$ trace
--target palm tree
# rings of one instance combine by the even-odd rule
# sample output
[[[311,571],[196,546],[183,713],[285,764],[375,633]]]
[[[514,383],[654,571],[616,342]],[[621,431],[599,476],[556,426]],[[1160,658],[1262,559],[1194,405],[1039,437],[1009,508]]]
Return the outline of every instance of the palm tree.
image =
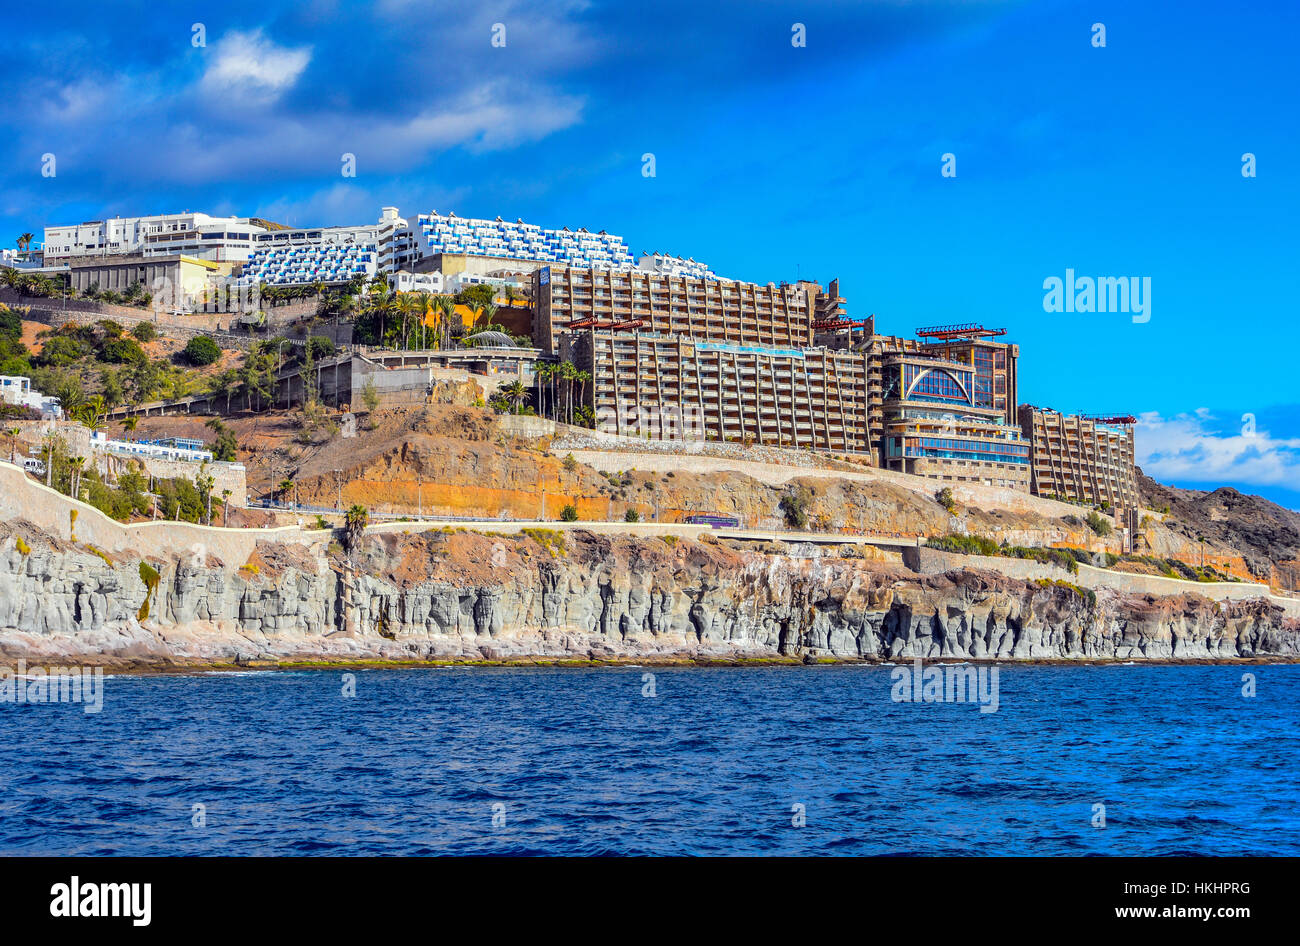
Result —
[[[566,361],[561,363],[560,367],[561,377],[566,383],[566,402],[565,423],[572,423],[573,383],[577,377],[577,370],[571,362]]]
[[[76,410],[75,415],[77,420],[93,432],[97,432],[106,426],[106,415],[107,411],[103,396],[96,394],[86,399]]]
[[[11,462],[16,466],[16,448],[19,437],[21,433],[21,428],[12,426],[4,429],[4,434],[9,441],[11,448]]]
[[[527,391],[521,381],[517,380],[501,387],[500,392],[505,398],[510,405],[512,414],[517,414],[521,403],[527,398]]]
[[[427,349],[425,333],[431,311],[431,294],[426,291],[415,292],[416,309],[419,315],[420,331],[420,350]]]
[[[410,322],[419,310],[419,303],[413,293],[400,293],[396,303],[402,318],[403,332],[403,348],[408,351],[410,347]]]
[[[552,370],[552,366],[548,364],[537,365],[534,371],[534,379],[536,392],[535,401],[539,415],[545,416],[545,405],[542,397],[542,393],[544,385],[549,379]]]
[[[294,487],[295,483],[292,479],[286,478],[281,480],[277,487],[277,492],[283,500]]]
[[[54,463],[56,454],[63,443],[62,439],[58,434],[51,431],[45,434],[42,439],[44,443],[42,450],[46,465],[46,486],[51,488]]]
[[[368,512],[366,507],[354,503],[345,514],[345,522],[346,530],[344,536],[345,547],[350,551],[355,548],[363,534],[368,523]]]
[[[127,415],[121,422],[124,432],[131,435],[127,440],[134,440],[134,434],[138,427],[139,419],[138,415]]]
[[[579,404],[582,405],[586,384],[592,380],[592,375],[588,372],[584,370],[575,370],[575,378],[579,385]]]
[[[449,340],[448,335],[451,323],[456,313],[456,305],[453,297],[445,295],[435,297],[434,304],[440,313],[439,321],[439,348],[446,348]]]
[[[24,257],[27,258],[30,256],[29,249],[34,237],[33,233],[25,232],[18,237],[17,244],[18,249],[24,251]]]
[[[80,475],[86,458],[78,456],[76,457],[70,457],[68,461],[70,470],[70,490],[69,495],[74,499],[79,499],[79,483]]]
[[[221,494],[222,498],[223,512],[223,526],[228,526],[229,499],[233,492],[229,489],[223,489]]]

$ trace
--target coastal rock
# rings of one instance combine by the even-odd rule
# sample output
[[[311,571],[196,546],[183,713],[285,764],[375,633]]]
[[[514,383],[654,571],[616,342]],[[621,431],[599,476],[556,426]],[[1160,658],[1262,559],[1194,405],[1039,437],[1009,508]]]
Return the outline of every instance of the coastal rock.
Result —
[[[1032,582],[972,568],[924,577],[889,564],[858,558],[802,558],[732,549],[712,542],[571,532],[510,537],[448,531],[371,536],[350,556],[267,541],[246,563],[226,563],[150,549],[146,561],[160,576],[152,591],[142,576],[143,555],[105,553],[26,529],[21,552],[13,527],[0,530],[0,651],[10,658],[73,658],[130,666],[249,660],[437,660],[747,658],[937,660],[1220,659],[1300,656],[1300,623],[1264,598],[1219,604],[1193,594],[1156,597],[1101,590],[1092,594],[1062,583]]]

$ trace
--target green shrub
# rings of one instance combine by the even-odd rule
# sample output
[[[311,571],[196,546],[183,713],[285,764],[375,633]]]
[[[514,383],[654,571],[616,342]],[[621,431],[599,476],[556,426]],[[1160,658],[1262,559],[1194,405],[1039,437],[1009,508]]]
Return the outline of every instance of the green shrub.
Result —
[[[569,522],[577,521],[578,517],[578,512],[576,506],[572,504],[566,504],[561,510],[560,517],[562,521]]]
[[[1094,510],[1088,513],[1086,521],[1088,525],[1097,536],[1104,537],[1110,535],[1113,530],[1111,521]]]
[[[128,364],[137,365],[147,361],[148,357],[138,342],[133,339],[124,337],[116,337],[104,342],[100,347],[98,357],[101,361],[112,364]]]
[[[811,503],[811,493],[807,487],[801,485],[783,495],[779,502],[779,510],[783,515],[786,523],[791,529],[803,530],[807,528],[809,520],[809,510]]]
[[[205,336],[197,336],[189,341],[184,350],[184,357],[193,365],[201,367],[215,363],[221,357],[221,349],[212,338]]]

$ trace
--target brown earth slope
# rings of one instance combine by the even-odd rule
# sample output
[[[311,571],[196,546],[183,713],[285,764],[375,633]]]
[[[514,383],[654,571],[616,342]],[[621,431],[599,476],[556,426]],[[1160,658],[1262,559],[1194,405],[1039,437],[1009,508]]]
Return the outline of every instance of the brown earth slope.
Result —
[[[1116,535],[1101,541],[1082,523],[1083,509],[1062,506],[1060,516],[1030,509],[959,504],[955,521],[926,488],[907,488],[887,478],[867,481],[808,475],[777,486],[727,468],[704,472],[636,469],[640,455],[626,454],[627,469],[602,472],[550,449],[549,441],[507,437],[491,410],[449,402],[358,414],[355,437],[321,435],[316,442],[299,443],[297,414],[277,411],[226,418],[239,442],[239,458],[248,468],[250,497],[264,497],[285,478],[294,482],[299,503],[333,508],[358,503],[377,513],[448,515],[480,518],[557,519],[563,506],[574,504],[580,519],[621,520],[631,510],[642,520],[678,521],[695,512],[734,514],[749,528],[778,528],[783,526],[782,498],[800,487],[807,489],[809,527],[816,530],[934,536],[960,530],[1018,544],[1057,544],[1119,551]],[[1279,589],[1300,589],[1300,515],[1227,488],[1208,493],[1166,488],[1142,476],[1143,506],[1157,510],[1169,505],[1169,515],[1148,517],[1141,552],[1195,564],[1202,560],[1242,579],[1265,580]],[[212,436],[201,416],[143,417],[139,436]]]

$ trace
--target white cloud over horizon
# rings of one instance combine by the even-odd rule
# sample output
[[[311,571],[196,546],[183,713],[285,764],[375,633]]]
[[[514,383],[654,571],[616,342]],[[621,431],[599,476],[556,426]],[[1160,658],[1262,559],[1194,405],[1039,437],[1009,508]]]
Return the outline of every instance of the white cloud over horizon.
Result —
[[[1238,483],[1259,486],[1278,486],[1294,489],[1300,488],[1300,438],[1275,437],[1266,429],[1252,429],[1247,417],[1238,416],[1219,419],[1207,408],[1166,417],[1157,412],[1142,413],[1135,429],[1137,462],[1146,474],[1162,482],[1186,482],[1211,484]]]
[[[266,37],[260,28],[248,31],[231,31],[220,37],[214,45],[210,62],[200,81],[200,87],[204,93],[217,98],[231,97],[239,104],[271,103],[293,86],[311,61],[312,47],[291,48],[278,45]]]

